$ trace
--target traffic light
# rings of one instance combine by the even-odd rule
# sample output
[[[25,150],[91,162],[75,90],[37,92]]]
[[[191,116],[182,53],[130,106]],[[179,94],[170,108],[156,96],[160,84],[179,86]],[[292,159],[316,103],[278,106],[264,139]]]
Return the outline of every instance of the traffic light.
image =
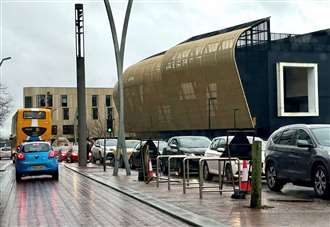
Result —
[[[113,122],[112,117],[111,117],[107,119],[107,132],[111,133],[113,129]]]

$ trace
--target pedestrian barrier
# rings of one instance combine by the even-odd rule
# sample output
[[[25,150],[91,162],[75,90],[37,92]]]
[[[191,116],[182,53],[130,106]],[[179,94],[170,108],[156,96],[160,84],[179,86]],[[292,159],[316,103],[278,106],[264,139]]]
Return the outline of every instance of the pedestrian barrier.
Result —
[[[157,160],[156,175],[156,186],[159,187],[159,183],[168,183],[168,189],[170,192],[171,186],[172,185],[180,185],[182,184],[182,180],[178,179],[172,180],[171,177],[172,172],[171,171],[171,160],[176,159],[183,159],[188,156],[184,155],[159,155],[156,160]],[[159,173],[160,165],[160,159],[162,159],[163,158],[167,158],[168,162],[167,161],[168,165],[168,174],[167,178],[160,177],[160,171]]]
[[[224,192],[231,192],[240,191],[240,175],[238,178],[238,189],[236,189],[235,180],[234,182],[234,177],[232,177],[232,181],[231,181],[233,188],[231,189],[223,189],[223,183],[224,183],[221,172],[221,161],[225,161],[223,162],[229,161],[230,163],[233,161],[237,163],[238,167],[238,171],[240,174],[240,160],[237,158],[231,157],[227,158],[213,157],[204,157],[199,160],[199,190],[200,198],[201,200],[203,196],[203,192],[219,192],[221,196],[223,191]],[[218,161],[219,179],[219,185],[217,186],[204,186],[204,180],[203,178],[204,174],[204,170],[203,166],[206,160],[209,161]],[[232,176],[234,176],[233,172]],[[217,189],[219,190],[214,190]]]
[[[182,181],[183,188],[183,192],[185,195],[187,189],[200,188],[197,186],[192,186],[190,185],[199,184],[199,182],[190,182],[190,170],[189,161],[192,160],[199,160],[204,156],[188,156],[183,159],[183,183]],[[199,170],[198,168],[198,172],[193,172],[199,174]],[[199,168],[199,165],[198,166]]]

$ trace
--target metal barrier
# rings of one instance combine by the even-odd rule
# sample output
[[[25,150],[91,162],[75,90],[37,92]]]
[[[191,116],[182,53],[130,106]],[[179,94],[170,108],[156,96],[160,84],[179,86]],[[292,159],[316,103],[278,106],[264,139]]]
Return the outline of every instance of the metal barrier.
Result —
[[[156,186],[159,187],[159,183],[163,183],[167,182],[168,184],[168,190],[170,191],[171,182],[178,182],[176,183],[180,185],[182,184],[181,180],[178,179],[174,181],[172,180],[171,179],[171,160],[174,159],[183,159],[188,156],[184,155],[159,155],[156,160],[157,160],[156,175]],[[167,158],[168,160],[168,173],[167,180],[164,179],[166,178],[160,178],[159,170],[160,166],[160,161],[158,161],[162,158]],[[164,181],[159,181],[162,179]]]
[[[192,184],[199,184],[199,182],[195,183],[191,183],[189,182],[190,178],[190,171],[189,164],[189,160],[199,160],[205,156],[188,156],[183,159],[183,183],[182,181],[183,187],[183,192],[185,195],[187,189],[199,188],[200,187],[189,186]],[[199,169],[198,170],[197,174],[198,172],[199,174]],[[186,164],[187,162],[187,166]],[[199,167],[199,165],[197,166]]]
[[[233,189],[227,190],[229,189],[223,189],[223,181],[221,171],[221,164],[220,166],[221,161],[229,161],[231,164],[231,161],[237,162],[238,166],[238,171],[240,174],[240,160],[237,158],[231,157],[233,158],[228,158],[210,157],[204,157],[199,160],[199,189],[200,199],[202,199],[202,193],[205,192],[220,192],[220,196],[223,192],[235,192],[236,188],[235,189],[234,175],[232,172],[232,181]],[[203,178],[204,174],[204,170],[203,165],[206,160],[209,161],[218,161],[219,179],[219,186],[204,186],[204,180]],[[238,178],[238,190],[240,190],[240,175]],[[218,188],[218,190],[205,190],[203,189],[208,189],[206,188]]]

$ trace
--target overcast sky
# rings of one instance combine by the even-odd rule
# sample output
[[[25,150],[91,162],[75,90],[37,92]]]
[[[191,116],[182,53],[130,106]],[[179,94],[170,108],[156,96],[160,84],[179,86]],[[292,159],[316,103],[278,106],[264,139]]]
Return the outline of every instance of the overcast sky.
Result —
[[[112,87],[116,82],[116,68],[111,35],[103,0],[76,1],[64,0],[0,0],[0,58],[11,56],[11,60],[4,62],[0,70],[1,83],[8,87],[9,92],[13,98],[12,112],[0,132],[0,136],[9,136],[10,132],[11,117],[16,109],[23,106],[23,86],[76,86],[76,75],[74,31],[74,3],[84,3],[85,23],[86,77],[86,85],[90,87]],[[220,29],[260,18],[271,16],[271,31],[282,33],[305,33],[330,28],[330,0],[168,0],[134,0],[128,30],[124,68],[156,53],[163,51],[192,36]],[[126,0],[110,1],[118,30],[120,34],[127,2]]]

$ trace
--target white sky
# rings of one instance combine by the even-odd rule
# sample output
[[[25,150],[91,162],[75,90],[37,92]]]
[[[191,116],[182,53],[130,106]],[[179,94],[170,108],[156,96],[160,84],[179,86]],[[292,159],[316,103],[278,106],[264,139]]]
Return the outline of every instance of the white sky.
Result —
[[[85,25],[86,71],[86,85],[94,87],[113,87],[117,80],[114,55],[111,35],[103,0],[76,1],[64,0],[0,0],[0,59],[9,56],[13,58],[3,63],[0,69],[0,81],[6,86],[13,99],[12,111],[3,128],[0,129],[0,137],[9,136],[10,132],[11,117],[16,109],[23,106],[23,86],[76,86],[76,72],[74,30],[74,3],[84,3]],[[134,0],[128,30],[124,68],[156,53],[163,51],[192,36],[224,28],[249,21],[271,16],[271,31],[282,33],[305,33],[330,28],[330,0]],[[126,0],[110,1],[116,22],[117,30],[120,34],[127,2]]]

